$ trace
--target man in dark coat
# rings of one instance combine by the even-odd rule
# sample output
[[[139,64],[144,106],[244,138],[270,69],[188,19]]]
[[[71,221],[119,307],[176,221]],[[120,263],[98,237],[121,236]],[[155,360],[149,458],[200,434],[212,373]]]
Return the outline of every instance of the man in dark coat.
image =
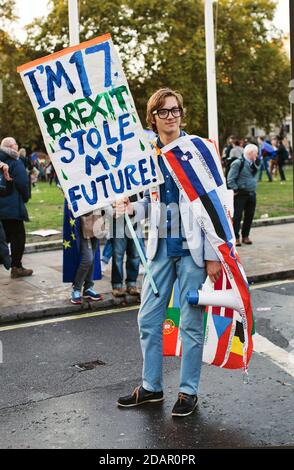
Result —
[[[8,195],[0,198],[0,217],[5,233],[7,242],[11,244],[11,277],[15,278],[32,275],[33,271],[30,269],[25,269],[22,265],[22,261],[25,245],[25,234],[24,221],[28,221],[28,214],[25,204],[29,198],[29,184],[27,174],[23,164],[19,159],[18,150],[18,146],[14,138],[7,137],[2,140],[0,148],[0,160],[8,165],[10,175],[13,180],[11,191]]]

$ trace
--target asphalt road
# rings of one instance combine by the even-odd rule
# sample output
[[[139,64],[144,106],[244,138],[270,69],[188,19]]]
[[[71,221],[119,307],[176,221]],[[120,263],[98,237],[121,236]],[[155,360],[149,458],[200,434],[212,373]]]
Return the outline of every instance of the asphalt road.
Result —
[[[294,362],[291,354],[294,350],[294,282],[255,288],[252,292],[258,337],[258,350],[262,349],[264,340],[272,346],[268,352],[254,352],[250,365],[249,384],[243,384],[241,371],[230,371],[203,365],[199,408],[193,415],[183,419],[171,418],[171,409],[177,397],[179,358],[164,358],[165,400],[162,404],[147,405],[131,409],[120,409],[116,407],[117,397],[127,393],[140,383],[141,371],[141,358],[136,319],[137,310],[115,312],[104,315],[67,320],[59,319],[45,320],[38,323],[9,325],[8,329],[0,328],[0,337],[3,353],[3,362],[0,366],[0,448],[164,449],[232,448],[277,446],[282,447],[294,446],[293,421],[294,397]],[[93,361],[90,369],[82,366]]]

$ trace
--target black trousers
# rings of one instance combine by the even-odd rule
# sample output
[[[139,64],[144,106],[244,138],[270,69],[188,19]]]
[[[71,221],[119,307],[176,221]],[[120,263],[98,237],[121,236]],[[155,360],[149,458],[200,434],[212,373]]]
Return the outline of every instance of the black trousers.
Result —
[[[251,227],[255,211],[256,205],[256,193],[239,192],[234,198],[234,210],[233,225],[236,239],[239,239],[239,235],[241,222],[243,214],[244,212],[244,218],[242,228],[242,237],[248,237]]]
[[[11,267],[22,267],[21,261],[23,256],[25,245],[26,234],[25,233],[24,220],[8,219],[2,219],[2,222],[6,237],[7,242],[10,243],[11,257]]]
[[[284,162],[279,162],[278,165],[279,172],[281,181],[286,181],[286,179],[284,169]]]

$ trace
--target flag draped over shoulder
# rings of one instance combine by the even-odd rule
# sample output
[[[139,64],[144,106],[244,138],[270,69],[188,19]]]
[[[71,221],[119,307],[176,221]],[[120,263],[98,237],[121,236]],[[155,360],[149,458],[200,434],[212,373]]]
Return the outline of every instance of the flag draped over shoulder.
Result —
[[[64,204],[63,238],[63,282],[73,282],[79,265],[81,261],[80,242],[80,218],[74,218],[65,199]],[[99,241],[95,256],[95,263],[93,280],[100,280],[101,278],[100,256]]]
[[[253,348],[252,338],[253,324],[253,316],[247,279],[235,246],[235,239],[231,216],[232,212],[230,197],[230,193],[227,189],[217,148],[213,141],[195,136],[185,135],[163,148],[162,153],[173,177],[189,204],[194,215],[219,258],[222,263],[223,272],[221,278],[214,286],[215,291],[225,287],[233,290],[237,300],[238,310],[232,310],[222,307],[207,307],[205,317],[205,337],[203,358],[206,362],[222,367],[247,369]],[[164,354],[167,355],[166,340],[164,338]],[[167,314],[167,321],[169,314],[169,308]]]

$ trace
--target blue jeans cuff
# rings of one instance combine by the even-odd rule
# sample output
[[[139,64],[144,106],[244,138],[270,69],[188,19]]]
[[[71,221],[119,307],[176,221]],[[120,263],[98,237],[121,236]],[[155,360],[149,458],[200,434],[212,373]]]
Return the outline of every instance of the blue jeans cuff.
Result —
[[[112,284],[112,288],[115,289],[121,289],[122,288],[122,284]]]

